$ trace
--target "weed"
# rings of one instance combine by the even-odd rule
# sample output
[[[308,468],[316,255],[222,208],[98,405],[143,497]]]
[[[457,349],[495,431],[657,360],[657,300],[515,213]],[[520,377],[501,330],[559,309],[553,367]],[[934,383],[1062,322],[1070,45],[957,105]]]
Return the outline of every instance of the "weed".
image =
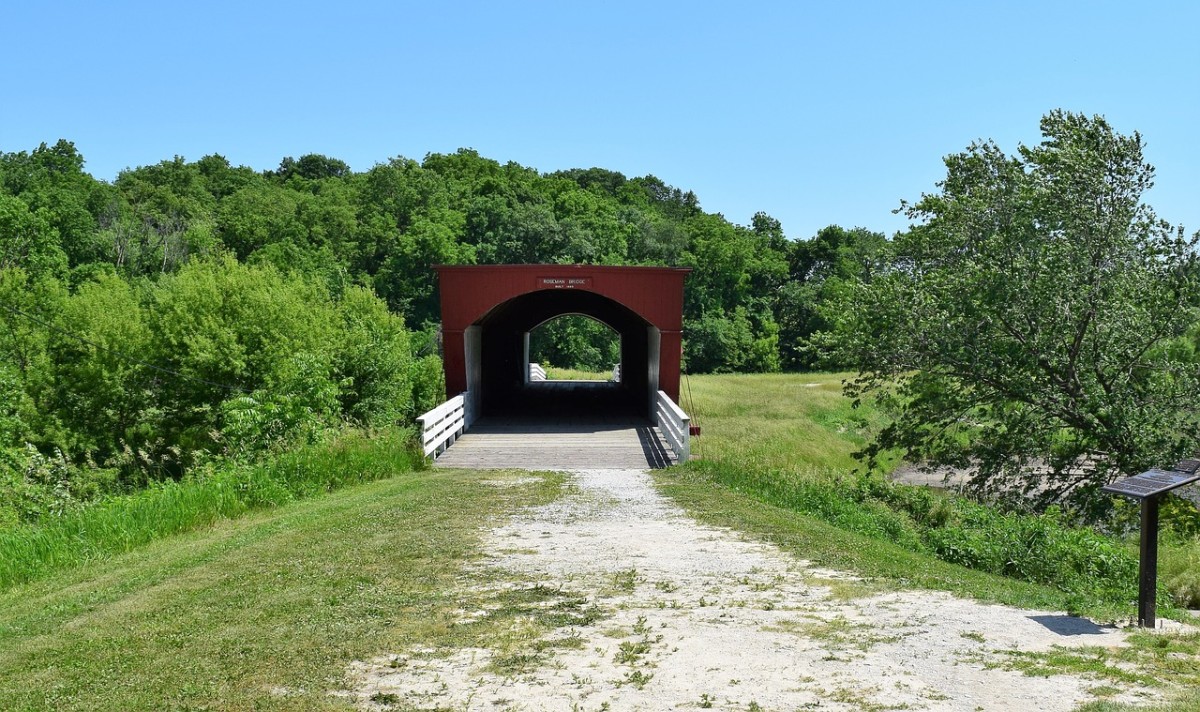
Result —
[[[618,651],[614,656],[614,661],[620,664],[635,665],[650,649],[650,642],[645,640],[640,641],[622,641],[618,647]]]
[[[635,567],[630,569],[613,573],[611,584],[612,589],[619,593],[627,594],[632,593],[635,589],[639,579],[639,575]]]
[[[649,628],[647,625],[647,618],[643,615],[639,615],[635,623],[632,628],[633,633],[636,635],[644,635],[649,632]]]
[[[527,672],[539,668],[545,657],[537,652],[519,652],[492,659],[488,667],[497,674],[508,676]]]
[[[638,690],[643,689],[654,677],[654,673],[648,673],[641,669],[637,669],[626,673],[622,679],[613,683],[620,687],[624,685],[629,685]]]

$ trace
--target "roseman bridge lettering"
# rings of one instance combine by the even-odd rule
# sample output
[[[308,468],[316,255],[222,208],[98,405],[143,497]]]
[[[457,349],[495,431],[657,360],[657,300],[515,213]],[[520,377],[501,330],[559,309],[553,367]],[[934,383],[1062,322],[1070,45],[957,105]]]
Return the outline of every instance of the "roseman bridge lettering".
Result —
[[[443,357],[448,401],[421,417],[425,450],[438,466],[461,467],[598,468],[659,467],[690,457],[690,419],[679,407],[683,287],[689,268],[564,265],[485,265],[481,266],[437,266],[442,319]],[[562,315],[582,315],[605,324],[619,335],[621,356],[610,381],[547,381],[539,365],[530,363],[529,334],[539,326]]]

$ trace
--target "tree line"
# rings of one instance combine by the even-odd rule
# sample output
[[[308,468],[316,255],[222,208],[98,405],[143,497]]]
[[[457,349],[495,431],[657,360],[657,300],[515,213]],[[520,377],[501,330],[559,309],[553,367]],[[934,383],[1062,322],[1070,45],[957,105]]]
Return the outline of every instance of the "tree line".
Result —
[[[902,206],[915,226],[890,238],[866,229],[831,226],[804,240],[788,239],[780,222],[760,211],[744,226],[702,209],[698,196],[650,176],[631,178],[601,167],[544,173],[463,150],[416,160],[395,158],[358,172],[336,158],[306,154],[265,172],[232,165],[219,154],[124,170],[112,183],[94,179],[70,141],[0,155],[0,463],[0,502],[22,502],[1,517],[31,517],[69,497],[178,475],[206,457],[252,457],[348,422],[369,427],[406,422],[440,395],[435,264],[576,263],[691,267],[685,290],[685,367],[690,373],[854,369],[851,395],[876,398],[895,419],[863,452],[867,459],[897,450],[912,460],[973,469],[981,488],[1004,485],[1059,500],[1088,496],[1106,479],[1193,452],[1197,441],[1197,239],[1157,218],[1141,198],[1154,180],[1138,135],[1120,135],[1102,119],[1057,111],[1042,119],[1043,143],[1008,154],[988,141],[946,158],[947,174],[934,191]],[[563,320],[536,336],[535,347],[568,367],[607,371],[615,353],[604,328],[585,320]]]
[[[599,168],[544,173],[513,163],[502,164],[470,150],[426,156],[422,162],[398,157],[356,173],[338,159],[318,155],[284,158],[275,170],[256,171],[212,154],[191,162],[179,157],[121,172],[111,183],[86,173],[84,158],[70,141],[0,155],[0,499],[0,519],[28,519],[100,493],[178,476],[207,457],[251,457],[295,444],[343,422],[368,427],[406,423],[441,396],[441,376],[436,357],[439,310],[433,264],[572,263],[688,266],[693,269],[686,292],[687,364],[692,372],[796,370],[816,363],[803,341],[823,324],[815,309],[825,285],[856,271],[886,241],[879,234],[830,228],[811,243],[787,241],[780,223],[761,212],[745,227],[700,209],[698,197],[650,176],[634,178]],[[616,353],[605,329],[589,321],[562,320],[539,333],[535,343],[566,367],[608,370]]]

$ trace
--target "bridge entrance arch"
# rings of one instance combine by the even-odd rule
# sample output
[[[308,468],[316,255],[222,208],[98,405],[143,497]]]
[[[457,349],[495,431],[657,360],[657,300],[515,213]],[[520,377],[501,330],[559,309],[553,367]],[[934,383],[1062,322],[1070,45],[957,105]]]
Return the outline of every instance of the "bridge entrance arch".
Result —
[[[683,291],[684,280],[690,269],[678,268],[569,265],[484,265],[476,266],[438,266],[443,338],[443,357],[448,397],[468,391],[477,415],[535,413],[555,416],[565,407],[653,418],[656,391],[662,390],[676,403],[679,397]],[[545,322],[566,314],[579,314],[604,323],[621,336],[620,379],[612,383],[538,384],[529,382],[528,333]]]

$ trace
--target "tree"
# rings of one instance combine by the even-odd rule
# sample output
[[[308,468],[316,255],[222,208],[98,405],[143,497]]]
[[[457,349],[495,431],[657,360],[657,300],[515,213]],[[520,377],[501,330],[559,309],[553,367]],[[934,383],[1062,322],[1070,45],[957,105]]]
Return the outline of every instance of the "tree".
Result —
[[[59,246],[59,236],[56,230],[50,226],[42,211],[33,212],[23,200],[0,193],[0,270],[19,267],[33,275],[52,274],[56,275],[65,271],[67,264],[66,256]]]
[[[883,234],[856,227],[850,230],[832,225],[822,229],[810,240],[787,243],[789,279],[782,287],[774,306],[780,332],[781,354],[784,368],[806,370],[822,367],[844,368],[845,364],[839,363],[821,348],[821,339],[813,336],[829,329],[832,323],[827,315],[831,305],[837,303],[848,282],[859,280],[869,281],[887,261],[888,243]]]
[[[1087,496],[1113,477],[1171,463],[1196,449],[1198,433],[1195,405],[1199,392],[1195,362],[1176,356],[1171,344],[1194,322],[1197,294],[1195,246],[1200,233],[1190,239],[1157,218],[1140,197],[1152,185],[1153,168],[1143,160],[1141,137],[1117,134],[1104,119],[1056,111],[1041,120],[1042,142],[1008,157],[992,142],[977,143],[946,159],[947,174],[938,191],[902,208],[919,224],[895,239],[891,267],[871,281],[854,281],[833,316],[839,353],[860,369],[847,391],[857,398],[871,393],[895,408],[896,418],[864,452],[871,459],[890,447],[929,464],[970,468],[973,484],[984,492],[1020,492],[1048,501],[1099,502]]]

